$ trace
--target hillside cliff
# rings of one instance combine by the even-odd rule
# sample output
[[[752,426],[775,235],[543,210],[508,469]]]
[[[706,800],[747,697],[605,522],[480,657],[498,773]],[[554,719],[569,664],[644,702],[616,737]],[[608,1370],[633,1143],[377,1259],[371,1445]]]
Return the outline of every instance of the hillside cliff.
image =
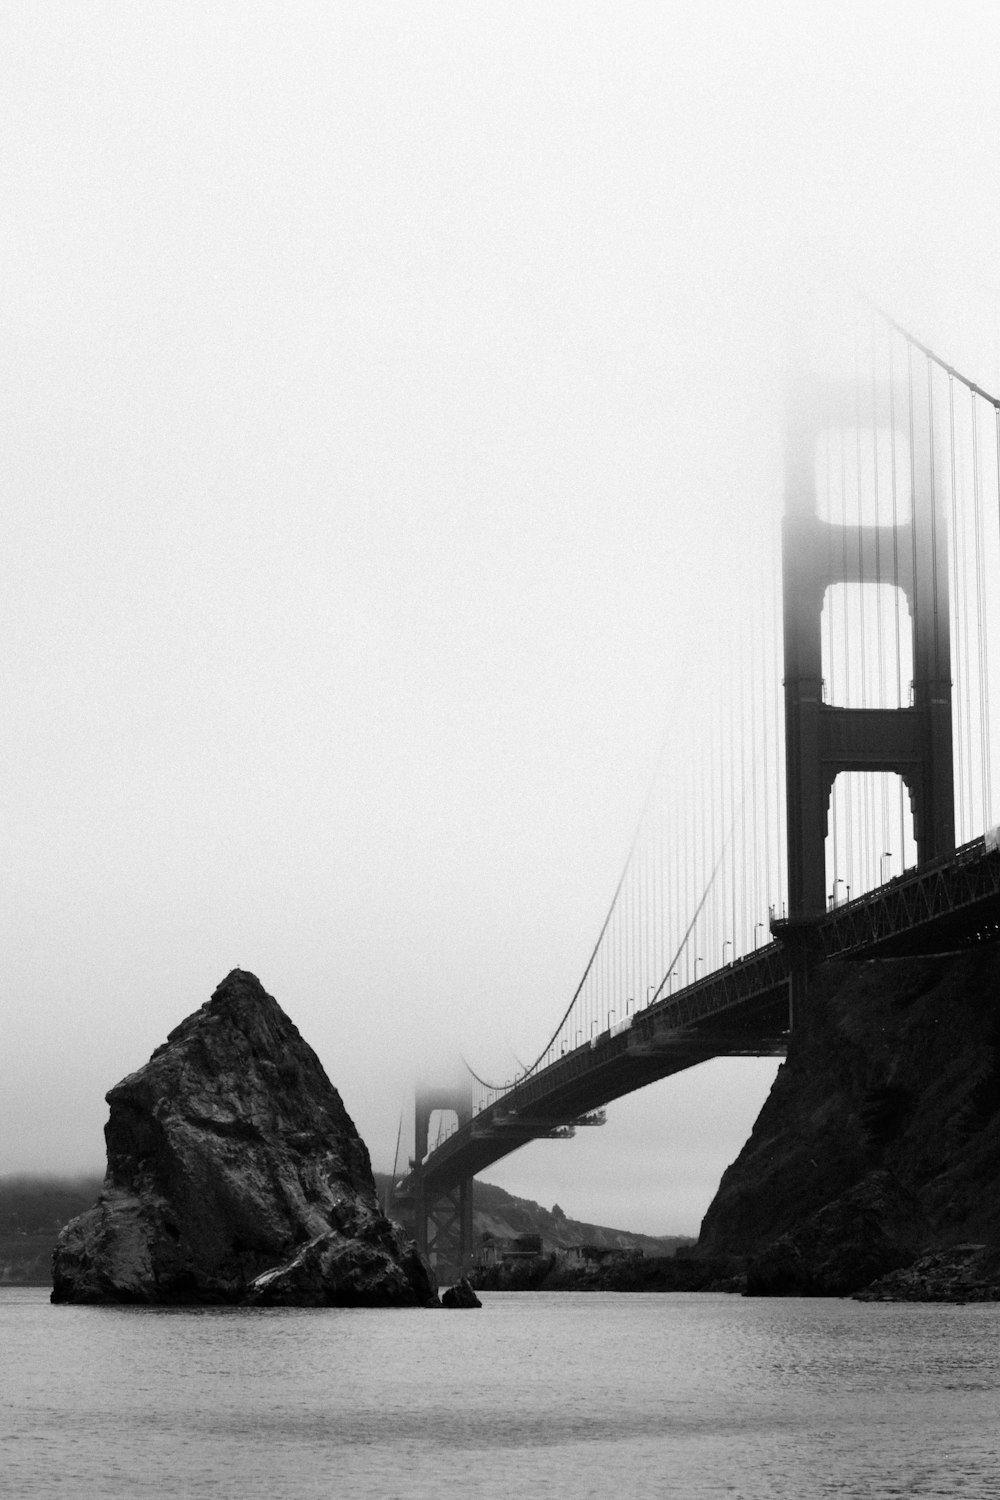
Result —
[[[815,971],[782,1068],[745,1146],[725,1175],[703,1222],[698,1248],[701,1255],[749,1257],[747,1290],[759,1294],[851,1294],[929,1255],[938,1270],[926,1276],[897,1276],[885,1285],[887,1295],[965,1295],[991,1296],[1000,1278],[1000,944],[958,954],[825,965]]]

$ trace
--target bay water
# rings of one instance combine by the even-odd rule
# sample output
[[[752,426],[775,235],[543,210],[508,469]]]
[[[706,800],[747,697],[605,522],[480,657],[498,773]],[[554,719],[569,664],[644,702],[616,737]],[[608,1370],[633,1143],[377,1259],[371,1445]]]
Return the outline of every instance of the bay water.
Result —
[[[824,1497],[1000,1497],[1000,1305],[856,1304],[837,1300],[753,1300],[727,1295],[484,1293],[482,1311],[91,1308],[49,1305],[45,1289],[0,1288],[0,1492],[6,1500],[208,1497],[229,1500],[335,1497],[339,1500],[411,1500],[454,1495],[480,1500],[700,1497],[760,1500]]]

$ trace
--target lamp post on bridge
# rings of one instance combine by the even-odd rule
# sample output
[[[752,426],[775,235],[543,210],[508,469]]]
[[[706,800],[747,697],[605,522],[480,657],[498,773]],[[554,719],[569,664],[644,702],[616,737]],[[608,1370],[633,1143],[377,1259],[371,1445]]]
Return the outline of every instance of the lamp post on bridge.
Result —
[[[722,945],[721,965],[725,967],[726,958],[725,956],[727,947],[733,947],[732,940],[726,939]]]
[[[884,867],[884,861],[891,860],[892,856],[891,851],[885,851],[880,857],[880,882],[884,884],[886,881],[886,877]]]
[[[757,935],[760,929],[764,928],[765,924],[762,922],[756,922],[754,930],[754,950],[757,952],[759,940]]]

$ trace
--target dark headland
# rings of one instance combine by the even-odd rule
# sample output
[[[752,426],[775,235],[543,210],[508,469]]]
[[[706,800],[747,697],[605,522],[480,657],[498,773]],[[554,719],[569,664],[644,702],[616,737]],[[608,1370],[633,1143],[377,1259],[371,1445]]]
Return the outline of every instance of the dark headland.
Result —
[[[746,1291],[759,1295],[862,1295],[873,1298],[992,1300],[1000,1298],[1000,946],[991,943],[957,954],[823,965],[811,975],[809,995],[790,1038],[788,1055],[744,1148],[726,1173],[703,1221],[697,1253],[703,1257],[738,1257],[746,1265]]]
[[[476,1283],[486,1287],[535,1287],[548,1290],[693,1291],[722,1289],[766,1296],[855,1295],[869,1300],[1000,1300],[1000,946],[992,943],[959,954],[824,965],[815,970],[783,1064],[747,1142],[725,1174],[703,1222],[698,1242],[672,1256],[626,1253],[575,1258],[556,1253],[508,1265],[484,1266]]]
[[[254,975],[235,969],[219,986],[209,1001],[175,1028],[146,1064],[109,1091],[107,1175],[96,1204],[64,1227],[53,1256],[53,1302],[424,1305],[438,1302],[434,1275],[404,1235],[379,1208],[367,1149],[312,1049]]]

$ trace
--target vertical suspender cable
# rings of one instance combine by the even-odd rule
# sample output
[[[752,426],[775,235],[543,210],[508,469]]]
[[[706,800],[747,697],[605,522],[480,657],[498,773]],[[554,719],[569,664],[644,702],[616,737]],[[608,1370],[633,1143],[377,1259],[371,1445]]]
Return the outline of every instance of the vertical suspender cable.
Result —
[[[646,921],[645,944],[643,944],[643,996],[646,992],[645,987],[646,976],[651,975],[654,968],[652,956],[657,935],[657,844],[655,844],[655,820],[651,831],[646,831]],[[640,996],[636,995],[636,1010],[640,1009]]]
[[[864,536],[865,509],[862,485],[863,461],[862,447],[860,359],[856,335],[855,342],[855,481],[857,507],[858,588],[857,593],[860,645],[860,687],[862,708],[870,707],[868,693],[868,649],[866,623]],[[872,883],[869,877],[871,848],[870,809],[870,778],[864,776],[861,782],[862,825],[860,847],[862,867],[858,890],[869,887]]]
[[[709,793],[710,815],[710,844],[714,859],[717,847],[716,807],[715,803],[716,791],[715,765],[716,737],[716,705],[713,704],[711,719],[711,734],[709,750]]]
[[[670,848],[670,921],[668,935],[668,951],[672,952],[676,946],[680,905],[679,884],[679,854],[678,849],[677,808],[675,795],[671,804],[671,824],[673,832]]]
[[[895,633],[896,689],[895,708],[903,709],[902,670],[901,606],[899,587],[899,556],[896,445],[896,403],[894,349],[894,334],[891,328],[888,332],[888,356],[890,412],[890,468],[892,547],[893,552],[892,569],[893,584],[892,609]],[[904,830],[904,784],[901,776],[898,780],[898,813],[897,824],[892,833],[892,847],[901,872],[905,865]],[[911,497],[911,527],[913,518]]]
[[[994,437],[996,465],[998,512],[998,523],[1000,523],[1000,404],[994,403]],[[989,802],[987,812],[987,819],[990,824],[995,816],[992,799],[992,793],[990,789]]]
[[[740,675],[739,700],[740,796],[740,838],[738,860],[740,883],[741,930],[745,949],[749,946],[747,936],[747,845],[746,828],[747,794],[746,719],[745,689],[747,677],[739,659],[738,668]]]
[[[931,604],[933,627],[933,660],[935,673],[940,662],[939,585],[938,579],[939,573],[938,543],[939,525],[938,511],[939,499],[937,492],[937,448],[935,436],[934,391],[934,367],[929,355],[927,361],[929,469],[929,489],[928,524],[930,528],[931,572]]]
[[[908,433],[910,452],[909,476],[910,482],[911,537],[910,573],[911,585],[910,611],[912,668],[914,675],[910,685],[909,702],[914,702],[914,685],[917,662],[917,631],[922,603],[920,595],[918,567],[918,541],[917,532],[920,516],[917,503],[915,436],[915,412],[913,378],[913,347],[906,341],[907,368]],[[933,486],[933,444],[931,440],[929,485]],[[915,832],[912,828],[911,820],[907,820],[907,831],[915,841]],[[933,532],[936,528],[932,514],[931,523]],[[913,853],[914,863],[917,856]]]
[[[705,789],[705,759],[702,746],[699,745],[697,756],[697,782],[696,805],[699,812],[699,825],[697,835],[700,858],[705,861],[708,833]],[[712,949],[707,949],[706,962],[708,967],[712,967]],[[696,932],[695,939],[697,948],[700,937]],[[703,934],[700,941],[705,942]]]
[[[736,803],[735,703],[736,699],[735,683],[729,695],[728,734],[729,762],[729,827],[735,829]],[[743,953],[742,935],[739,929],[737,917],[737,861],[734,847],[731,859],[731,882],[730,887],[731,917],[734,951]]]
[[[882,510],[879,477],[879,441],[877,328],[873,317],[871,326],[872,426],[872,459],[874,490],[875,618],[877,657],[877,707],[884,709],[886,702],[883,602],[883,587],[881,545]],[[888,783],[885,773],[878,773],[879,808],[881,824],[874,854],[877,861],[877,882],[881,883],[883,872],[882,854],[888,842]]]
[[[841,796],[837,796],[837,784],[834,785],[834,809],[846,835],[843,841],[846,853],[842,879],[847,891],[855,880],[853,865],[854,854],[853,825],[853,782],[848,775],[840,785]],[[843,703],[853,706],[852,687],[852,655],[850,599],[845,586],[841,591],[844,676]],[[840,438],[841,496],[841,529],[843,577],[848,578],[848,534],[846,428],[842,428]]]
[[[842,692],[838,658],[840,643],[838,635],[838,615],[843,613],[844,586],[828,589],[825,602],[826,636],[826,663],[824,672],[823,701],[836,705]],[[835,531],[833,527],[832,469],[833,462],[829,427],[824,432],[825,443],[824,462],[825,518],[832,525],[827,537],[827,554],[828,571],[831,576],[835,574],[833,553]],[[837,888],[835,884],[840,865],[838,799],[835,786],[831,791],[831,803],[829,814],[831,860],[829,878],[830,890],[835,896]]]
[[[967,675],[968,667],[963,632],[965,613],[960,582],[960,539],[957,490],[954,392],[954,374],[948,373],[950,468],[952,536],[952,584],[953,606],[956,616],[956,651],[958,659],[959,710],[956,716],[958,735],[958,757],[959,842],[963,842],[967,836],[966,809],[966,772],[967,739],[963,722],[963,708],[967,708],[968,693],[963,690],[963,671]]]
[[[766,623],[768,603],[767,585],[760,595],[755,627],[758,634],[758,645],[762,683],[762,712],[763,790],[764,889],[761,910],[762,917],[770,903],[772,890],[770,783],[770,772],[766,723],[766,707],[772,687],[770,676],[770,652],[768,648]]]
[[[763,661],[757,628],[756,606],[752,614],[750,635],[752,672],[750,701],[751,715],[750,729],[751,739],[751,770],[753,794],[752,821],[753,861],[753,916],[756,924],[763,916],[764,908],[761,897],[762,885],[761,790],[759,766],[758,727],[758,697],[762,687],[761,678]]]
[[[988,623],[985,600],[983,513],[980,479],[978,413],[976,393],[971,391],[972,454],[975,528],[974,535],[977,609],[977,632],[979,679],[980,751],[980,789],[982,800],[981,815],[977,822],[977,831],[986,829],[990,802],[989,787],[988,686]]]
[[[777,689],[783,684],[784,666],[784,651],[781,588],[782,567],[780,546],[776,546],[772,572],[772,619],[774,631],[775,671],[776,690],[774,697],[776,754],[775,758],[776,798],[778,829],[778,868],[779,894],[781,898],[781,915],[787,915],[788,869],[786,830],[787,817],[784,798],[786,749],[783,735],[784,715],[783,694]]]
[[[657,894],[656,905],[656,923],[653,972],[657,972],[662,968],[661,960],[665,945],[663,939],[667,915],[666,909],[667,899],[664,883],[664,844],[666,833],[664,824],[661,785],[659,802],[657,812],[657,835],[655,849]]]

